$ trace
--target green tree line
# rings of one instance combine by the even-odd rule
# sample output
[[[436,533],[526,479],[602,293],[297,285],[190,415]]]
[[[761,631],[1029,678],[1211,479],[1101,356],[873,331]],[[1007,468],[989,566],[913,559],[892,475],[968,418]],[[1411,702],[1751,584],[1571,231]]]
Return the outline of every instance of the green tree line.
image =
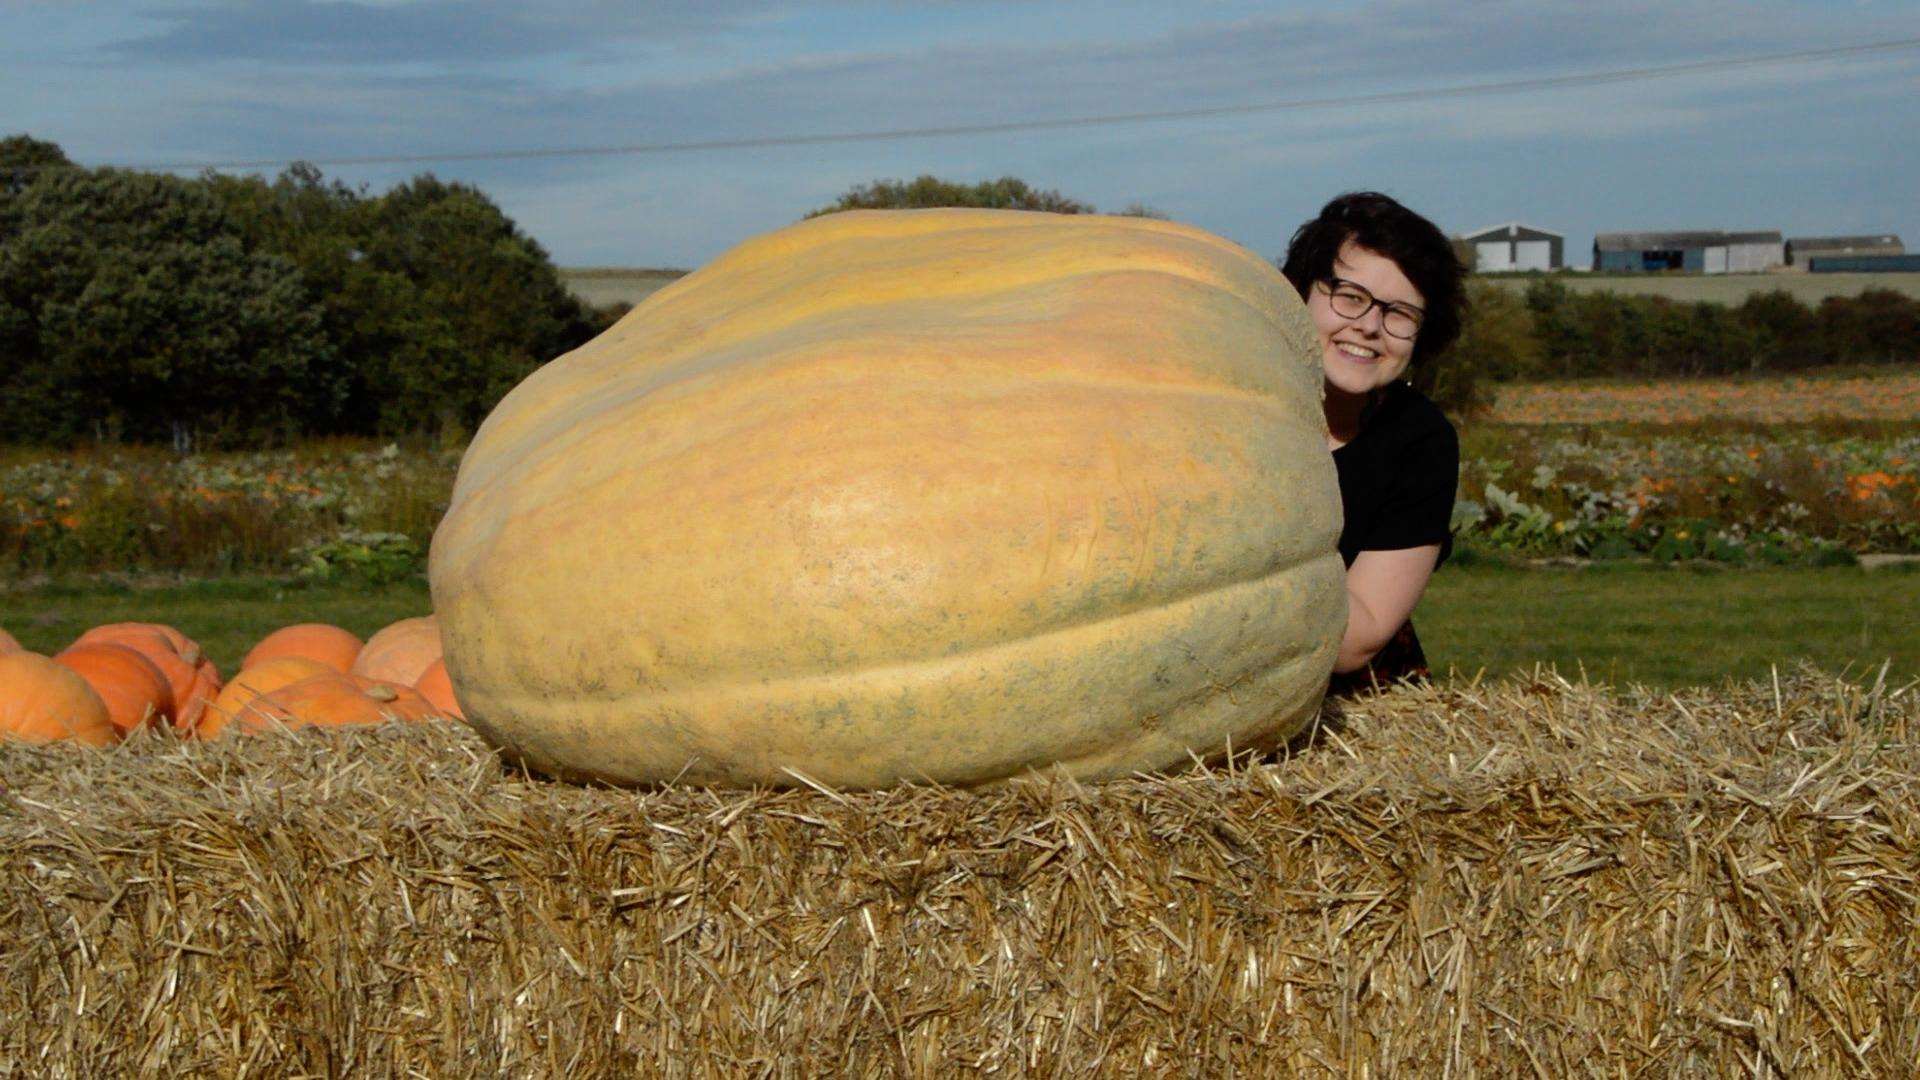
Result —
[[[1920,301],[1892,289],[1871,289],[1854,296],[1832,296],[1810,306],[1783,290],[1755,293],[1736,305],[1599,291],[1578,293],[1551,278],[1540,278],[1521,293],[1484,281],[1469,282],[1470,308],[1459,344],[1426,372],[1415,371],[1415,380],[1452,411],[1470,413],[1488,403],[1493,383],[1510,380],[1609,377],[1665,378],[1794,372],[1824,366],[1911,363],[1920,359]]]
[[[312,165],[296,164],[273,179],[208,174],[195,178],[75,165],[56,144],[21,135],[0,139],[0,442],[66,444],[89,440],[253,447],[324,435],[462,435],[472,430],[505,392],[545,361],[579,346],[612,322],[622,309],[591,310],[568,291],[546,252],[477,188],[423,174],[380,195],[327,180]],[[1920,359],[1920,301],[1883,289],[1806,306],[1784,292],[1759,294],[1736,306],[1604,293],[1577,294],[1544,278],[1521,294],[1474,281],[1462,339],[1450,354],[1413,370],[1413,382],[1451,412],[1468,415],[1488,403],[1496,380],[1607,375],[1704,375]],[[1093,205],[1009,176],[968,184],[924,176],[856,186],[806,217],[850,209],[960,206],[1092,214]],[[1136,202],[1120,214],[1164,217]]]
[[[591,339],[616,313],[591,311],[568,291],[546,253],[478,189],[423,175],[379,195],[326,180],[311,165],[296,164],[274,179],[210,175],[194,178],[74,165],[55,144],[16,135],[0,145],[0,440],[58,444],[94,440],[253,447],[320,435],[386,435],[469,432],[504,393],[542,363]]]

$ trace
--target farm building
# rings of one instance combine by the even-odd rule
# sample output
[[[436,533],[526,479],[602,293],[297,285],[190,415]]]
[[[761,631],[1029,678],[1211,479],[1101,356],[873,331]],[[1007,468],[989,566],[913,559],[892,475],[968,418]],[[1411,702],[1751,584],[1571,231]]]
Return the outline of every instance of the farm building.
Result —
[[[1466,233],[1457,238],[1456,245],[1472,269],[1479,272],[1502,271],[1553,270],[1563,267],[1563,235],[1515,222],[1511,222]]]
[[[1787,265],[1805,269],[1813,257],[1898,256],[1905,254],[1901,239],[1895,233],[1860,236],[1806,237],[1788,238],[1785,243],[1785,260]]]
[[[1815,273],[1907,273],[1920,272],[1920,254],[1881,254],[1877,255],[1822,255],[1808,258],[1805,269]]]
[[[1764,271],[1784,264],[1784,244],[1780,231],[1733,232],[1713,231],[1599,233],[1595,237],[1593,251],[1594,271],[1653,271],[1672,270],[1713,273]]]

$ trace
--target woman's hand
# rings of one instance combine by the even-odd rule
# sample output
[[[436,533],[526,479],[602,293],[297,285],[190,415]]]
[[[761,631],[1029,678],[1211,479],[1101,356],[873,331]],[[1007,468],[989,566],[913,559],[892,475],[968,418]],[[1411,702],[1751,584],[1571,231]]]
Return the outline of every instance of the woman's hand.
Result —
[[[1371,660],[1393,637],[1410,616],[1438,562],[1440,545],[1434,544],[1414,548],[1386,551],[1361,551],[1345,575],[1350,614],[1334,668],[1335,674],[1358,670]]]

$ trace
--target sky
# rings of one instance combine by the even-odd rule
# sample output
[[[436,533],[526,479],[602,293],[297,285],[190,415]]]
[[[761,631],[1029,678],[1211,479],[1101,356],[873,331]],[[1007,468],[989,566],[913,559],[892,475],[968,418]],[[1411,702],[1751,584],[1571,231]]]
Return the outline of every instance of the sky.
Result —
[[[52,0],[0,0],[0,132],[53,140],[84,166],[315,160],[326,175],[378,192],[423,171],[480,186],[563,266],[696,267],[750,236],[789,224],[860,183],[929,174],[964,183],[1009,175],[1111,211],[1137,202],[1275,257],[1295,227],[1341,190],[1385,190],[1454,234],[1513,220],[1564,234],[1569,261],[1585,264],[1594,232],[1683,228],[1783,231],[1787,236],[1895,232],[1920,251],[1920,47],[1587,85],[1464,96],[1435,93],[1459,87],[1920,39],[1920,1],[1709,3],[1474,2],[965,2],[765,3],[719,0],[534,5],[514,0]],[[932,137],[682,151],[350,165],[330,160],[748,140],[1216,109],[1308,101],[1322,104],[1187,118]]]

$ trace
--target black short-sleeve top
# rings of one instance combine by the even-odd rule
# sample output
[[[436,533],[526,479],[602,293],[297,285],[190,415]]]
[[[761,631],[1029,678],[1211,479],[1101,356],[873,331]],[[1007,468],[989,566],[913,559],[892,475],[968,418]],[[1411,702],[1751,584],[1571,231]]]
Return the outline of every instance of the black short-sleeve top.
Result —
[[[1345,517],[1338,547],[1346,565],[1351,566],[1359,551],[1408,549],[1437,543],[1442,547],[1436,567],[1451,555],[1451,519],[1460,469],[1457,432],[1438,407],[1421,392],[1401,381],[1387,388],[1353,440],[1333,451]]]

